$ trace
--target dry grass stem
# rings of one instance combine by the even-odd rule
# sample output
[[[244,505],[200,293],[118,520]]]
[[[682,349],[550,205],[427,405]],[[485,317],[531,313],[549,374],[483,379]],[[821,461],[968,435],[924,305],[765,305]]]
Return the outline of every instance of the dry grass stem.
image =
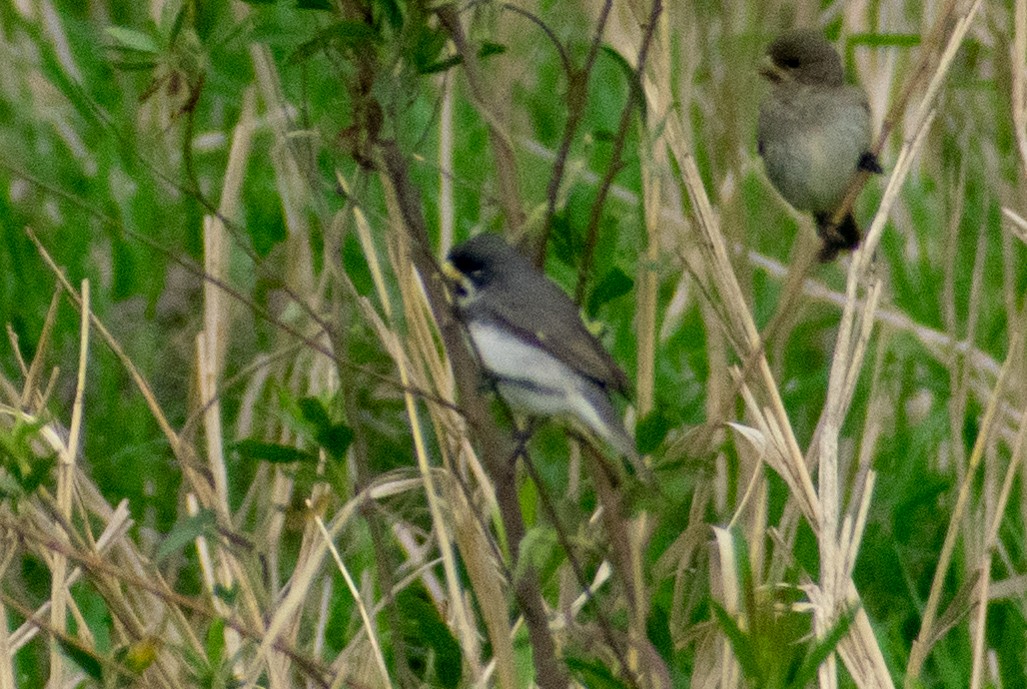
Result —
[[[384,686],[390,686],[392,682],[379,641],[377,631],[362,597],[350,573],[328,533],[323,521],[319,516],[315,516],[315,522],[334,561],[338,570],[342,575],[347,586],[357,606],[364,629],[373,652],[375,662],[379,671]],[[308,502],[308,507],[312,506]]]
[[[1022,330],[1010,344],[1008,356],[1000,372],[991,400],[985,410],[978,435],[964,475],[939,557],[931,589],[924,611],[923,618],[918,636],[912,647],[907,667],[905,686],[909,689],[919,676],[926,658],[939,634],[935,627],[938,608],[943,589],[943,580],[947,573],[966,508],[967,509],[974,477],[990,440],[996,415],[1005,386],[1011,373],[1019,371],[1022,367],[1020,359],[1023,342]]]

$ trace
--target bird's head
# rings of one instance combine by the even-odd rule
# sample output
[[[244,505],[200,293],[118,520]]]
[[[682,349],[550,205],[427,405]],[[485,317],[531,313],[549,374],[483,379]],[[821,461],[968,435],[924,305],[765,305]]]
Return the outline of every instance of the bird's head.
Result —
[[[465,307],[475,300],[480,293],[503,282],[507,274],[519,263],[527,260],[497,234],[482,234],[453,248],[448,255],[448,260],[444,270],[452,280],[454,293],[459,306]]]
[[[808,85],[841,86],[845,79],[840,57],[832,45],[816,30],[801,29],[788,32],[780,36],[768,46],[765,57],[760,66],[760,74],[770,82],[780,85],[795,83]]]

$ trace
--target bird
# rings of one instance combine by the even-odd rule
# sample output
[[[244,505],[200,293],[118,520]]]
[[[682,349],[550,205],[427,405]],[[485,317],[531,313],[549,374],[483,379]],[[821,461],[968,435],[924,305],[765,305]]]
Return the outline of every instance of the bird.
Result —
[[[635,444],[610,400],[613,391],[629,397],[630,385],[627,376],[585,325],[574,302],[534,264],[497,234],[483,233],[452,248],[445,271],[451,279],[457,316],[462,321],[482,368],[511,409],[535,418],[561,417],[575,421],[630,461],[639,459]]]
[[[840,251],[851,251],[859,245],[862,235],[850,211],[835,228],[830,221],[842,202],[853,176],[860,170],[881,174],[881,166],[871,150],[871,118],[866,94],[857,86],[846,84],[839,54],[817,30],[797,29],[783,34],[769,44],[759,73],[772,84],[760,105],[757,132],[758,151],[772,184],[786,201],[798,210],[812,212],[823,244],[818,257],[823,263],[833,260]]]

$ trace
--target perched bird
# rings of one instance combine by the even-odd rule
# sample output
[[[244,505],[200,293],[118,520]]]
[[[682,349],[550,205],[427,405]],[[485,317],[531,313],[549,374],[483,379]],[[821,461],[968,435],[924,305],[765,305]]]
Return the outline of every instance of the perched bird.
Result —
[[[457,310],[484,370],[494,379],[499,394],[515,410],[537,417],[563,416],[573,418],[621,454],[634,461],[638,457],[632,437],[628,434],[609,397],[612,390],[628,395],[629,385],[627,377],[582,321],[575,303],[518,251],[496,234],[482,234],[451,249],[447,271],[453,279]]]
[[[769,45],[759,73],[773,85],[760,106],[757,135],[759,155],[763,158],[768,177],[779,192],[795,209],[812,212],[823,244],[819,257],[821,261],[830,261],[842,250],[852,250],[858,246],[862,236],[850,212],[836,228],[829,221],[842,202],[851,180],[858,170],[881,173],[881,167],[870,149],[871,141],[870,111],[865,93],[858,87],[845,84],[841,59],[832,45],[815,30],[795,30],[782,35]]]

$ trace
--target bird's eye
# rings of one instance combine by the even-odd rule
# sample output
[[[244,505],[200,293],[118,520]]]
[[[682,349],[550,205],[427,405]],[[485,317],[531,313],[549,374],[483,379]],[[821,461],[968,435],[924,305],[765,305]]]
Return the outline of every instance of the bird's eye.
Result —
[[[789,69],[795,69],[799,68],[800,64],[800,60],[796,57],[787,57],[782,60],[783,66]]]
[[[466,275],[470,283],[476,288],[482,288],[489,280],[489,274],[485,267],[475,267],[466,271]]]

